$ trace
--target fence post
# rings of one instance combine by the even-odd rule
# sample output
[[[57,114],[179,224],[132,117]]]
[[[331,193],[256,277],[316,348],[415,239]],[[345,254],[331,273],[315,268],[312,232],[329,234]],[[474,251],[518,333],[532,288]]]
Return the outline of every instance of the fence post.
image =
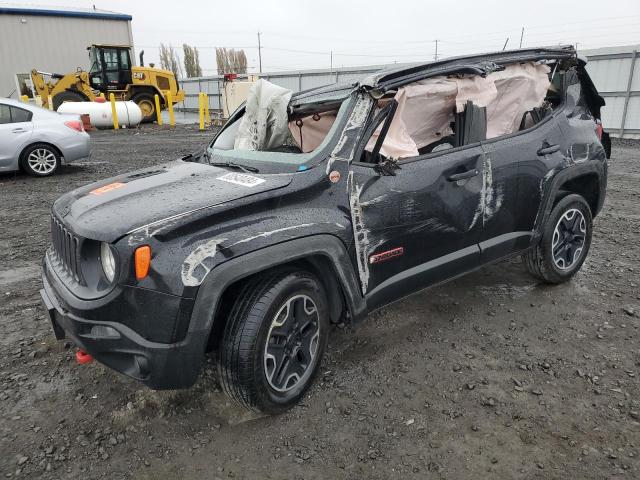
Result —
[[[115,130],[119,129],[119,124],[116,106],[115,97],[113,93],[110,93],[109,99],[110,99],[112,113],[112,117],[114,129]]]
[[[154,95],[155,105],[156,111],[157,123],[160,127],[163,124],[161,112],[159,96],[160,95],[156,94]]]
[[[175,127],[175,121],[173,105],[173,100],[171,92],[170,91],[166,93],[166,98],[169,114],[169,122],[171,127]]]
[[[625,100],[622,114],[620,130],[620,138],[623,138],[626,121],[627,114],[630,97],[633,78],[638,51],[633,49],[633,57],[631,63],[629,74],[627,87],[625,95]]]

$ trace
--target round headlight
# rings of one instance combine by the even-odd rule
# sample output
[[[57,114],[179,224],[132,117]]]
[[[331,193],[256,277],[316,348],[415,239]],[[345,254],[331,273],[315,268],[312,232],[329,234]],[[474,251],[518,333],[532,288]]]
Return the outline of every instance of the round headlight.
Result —
[[[101,245],[101,251],[100,256],[103,270],[105,275],[109,282],[113,281],[115,277],[116,269],[115,262],[115,258],[111,249],[108,243],[102,242]]]

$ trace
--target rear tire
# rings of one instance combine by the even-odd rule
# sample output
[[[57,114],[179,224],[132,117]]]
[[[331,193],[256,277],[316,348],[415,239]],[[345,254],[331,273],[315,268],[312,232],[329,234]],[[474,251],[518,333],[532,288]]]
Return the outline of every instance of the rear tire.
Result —
[[[131,100],[137,104],[140,108],[142,112],[142,123],[150,123],[156,121],[158,112],[156,112],[155,101],[154,96],[148,93],[139,93],[132,96]]]
[[[582,196],[575,194],[569,194],[561,199],[552,210],[544,227],[542,236],[538,244],[524,255],[524,263],[531,274],[547,283],[556,284],[568,281],[581,267],[587,255],[591,243],[592,231],[592,214],[589,206]]]
[[[20,166],[22,170],[30,175],[38,177],[44,177],[53,175],[59,168],[61,161],[60,153],[50,145],[43,143],[37,143],[27,147],[22,153],[20,157]]]
[[[292,270],[279,270],[268,274],[256,276],[244,284],[230,313],[218,351],[218,365],[222,387],[227,395],[241,405],[250,410],[272,414],[284,412],[296,404],[309,388],[318,371],[328,338],[329,326],[329,316],[326,295],[320,281],[307,272]]]
[[[85,96],[79,93],[71,91],[64,91],[59,93],[53,97],[53,108],[56,112],[62,103],[67,102],[83,102],[89,100]]]

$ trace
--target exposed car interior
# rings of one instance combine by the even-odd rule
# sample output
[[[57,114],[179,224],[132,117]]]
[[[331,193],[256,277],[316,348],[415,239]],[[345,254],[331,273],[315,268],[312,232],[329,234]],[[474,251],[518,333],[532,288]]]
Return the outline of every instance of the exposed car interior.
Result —
[[[507,65],[486,75],[464,73],[432,77],[409,84],[385,93],[377,102],[373,118],[377,125],[359,161],[368,163],[377,162],[382,157],[400,161],[419,156],[475,143],[527,129],[546,118],[561,101],[562,70],[557,62],[538,61]],[[217,138],[213,147],[222,150],[247,150],[288,153],[306,153],[314,151],[325,139],[336,120],[340,103],[322,102],[298,111],[292,108],[292,91],[260,79],[250,94],[243,112],[232,121]],[[377,150],[373,149],[385,127],[383,141]],[[396,107],[384,109],[393,102]],[[376,150],[375,160],[370,154]]]
[[[390,123],[384,118],[376,118],[379,123],[368,142],[359,161],[368,163],[375,162],[381,157],[400,161],[422,155],[471,144],[528,129],[546,118],[562,102],[561,93],[562,74],[557,63],[537,62],[527,62],[508,66],[485,76],[464,74],[434,77],[404,86],[378,100],[377,109],[379,113],[389,101],[397,102]],[[377,150],[376,142],[384,127],[383,121],[389,125],[383,142]]]

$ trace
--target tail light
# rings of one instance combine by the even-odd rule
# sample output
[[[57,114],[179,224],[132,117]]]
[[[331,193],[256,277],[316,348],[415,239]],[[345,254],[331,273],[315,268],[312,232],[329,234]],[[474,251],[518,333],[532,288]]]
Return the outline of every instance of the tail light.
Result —
[[[70,128],[79,132],[83,132],[84,128],[82,122],[77,120],[71,120],[73,121],[68,121],[64,122],[65,125]]]
[[[600,119],[596,119],[596,133],[600,141],[601,139],[602,141],[603,128],[602,123]]]

